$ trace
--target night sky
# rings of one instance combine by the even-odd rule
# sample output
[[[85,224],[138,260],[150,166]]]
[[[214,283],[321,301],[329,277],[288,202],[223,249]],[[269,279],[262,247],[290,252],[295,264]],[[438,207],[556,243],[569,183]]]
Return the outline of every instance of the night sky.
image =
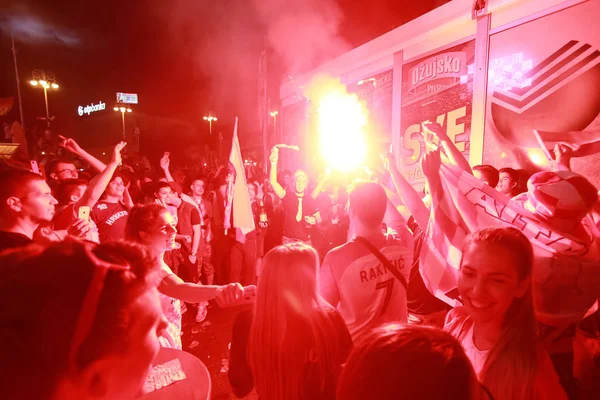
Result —
[[[159,146],[179,134],[186,140],[194,140],[188,132],[208,129],[201,117],[211,111],[219,117],[219,129],[228,130],[235,116],[240,116],[240,137],[258,133],[257,103],[258,59],[267,34],[269,45],[269,92],[275,107],[280,79],[285,76],[302,72],[342,52],[362,44],[446,2],[441,0],[404,1],[382,0],[359,1],[349,0],[237,0],[103,1],[58,0],[50,1],[25,1],[3,7],[0,16],[0,23],[3,29],[0,51],[1,78],[0,97],[16,96],[14,110],[0,121],[17,119],[16,88],[9,34],[9,21],[33,21],[44,25],[27,24],[28,33],[36,27],[36,36],[18,31],[15,35],[26,125],[33,126],[36,116],[44,114],[43,92],[28,85],[33,69],[41,69],[53,72],[61,89],[49,94],[50,114],[57,117],[52,130],[72,135],[88,146],[105,146],[108,135],[88,134],[76,112],[78,105],[104,100],[112,110],[116,91],[139,93],[140,103],[133,112],[152,118],[154,141]],[[114,120],[114,132],[120,129],[120,116],[109,109],[103,120]],[[163,126],[181,126],[174,132],[164,132]],[[326,34],[320,29],[327,25]],[[324,45],[319,51],[315,45]]]

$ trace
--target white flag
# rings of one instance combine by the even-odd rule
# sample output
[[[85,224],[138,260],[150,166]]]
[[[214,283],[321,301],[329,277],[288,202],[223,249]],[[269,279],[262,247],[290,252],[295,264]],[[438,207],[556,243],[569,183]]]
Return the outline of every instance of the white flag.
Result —
[[[236,173],[236,178],[233,190],[233,225],[241,230],[244,235],[255,229],[255,225],[251,205],[245,174],[244,166],[237,132],[238,126],[238,119],[236,116],[235,126],[232,141],[232,147],[229,160],[235,169]]]

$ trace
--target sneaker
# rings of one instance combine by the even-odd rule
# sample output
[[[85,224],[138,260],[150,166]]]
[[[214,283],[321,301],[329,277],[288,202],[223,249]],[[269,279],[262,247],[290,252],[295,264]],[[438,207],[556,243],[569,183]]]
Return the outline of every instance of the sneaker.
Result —
[[[222,367],[220,371],[222,373],[227,373],[229,370],[229,360],[227,359],[222,359]]]
[[[207,307],[208,303],[207,302],[203,302],[198,304],[197,312],[195,320],[199,323],[205,320],[207,316],[208,311]]]

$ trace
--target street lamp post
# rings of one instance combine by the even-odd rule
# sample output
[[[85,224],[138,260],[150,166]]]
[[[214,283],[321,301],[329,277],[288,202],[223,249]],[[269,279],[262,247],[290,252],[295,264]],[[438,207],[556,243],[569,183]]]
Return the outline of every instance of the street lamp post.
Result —
[[[217,118],[211,115],[210,115],[202,117],[204,120],[209,122],[209,134],[212,135],[212,123],[213,121],[217,121]]]
[[[46,117],[47,126],[50,127],[50,121],[48,99],[48,95],[47,93],[50,88],[55,90],[59,88],[59,86],[56,82],[55,77],[53,73],[47,73],[41,70],[33,70],[33,77],[34,79],[30,81],[30,84],[35,87],[39,86],[43,88],[44,94],[45,103]]]
[[[127,107],[127,108],[122,106],[118,107],[119,106],[115,106],[113,109],[117,112],[121,112],[122,120],[122,134],[123,140],[126,140],[125,120],[125,114],[126,112],[131,113],[132,109]]]
[[[276,111],[271,111],[270,114],[273,118],[273,124],[274,128],[273,129],[274,135],[276,138],[277,132],[277,119],[278,111],[274,110]]]

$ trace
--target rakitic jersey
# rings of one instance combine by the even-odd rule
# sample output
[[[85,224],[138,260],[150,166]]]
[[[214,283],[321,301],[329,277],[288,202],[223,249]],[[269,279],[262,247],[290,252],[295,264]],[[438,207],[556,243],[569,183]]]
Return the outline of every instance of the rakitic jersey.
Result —
[[[407,323],[407,296],[406,291],[401,282],[362,243],[352,241],[330,251],[325,258],[320,274],[321,293],[325,299],[335,304],[346,323],[354,340],[362,333],[385,323],[397,322],[402,323]],[[381,238],[369,240],[392,263],[408,282],[410,270],[413,258],[413,241],[409,232],[405,230],[397,234],[394,239]]]

